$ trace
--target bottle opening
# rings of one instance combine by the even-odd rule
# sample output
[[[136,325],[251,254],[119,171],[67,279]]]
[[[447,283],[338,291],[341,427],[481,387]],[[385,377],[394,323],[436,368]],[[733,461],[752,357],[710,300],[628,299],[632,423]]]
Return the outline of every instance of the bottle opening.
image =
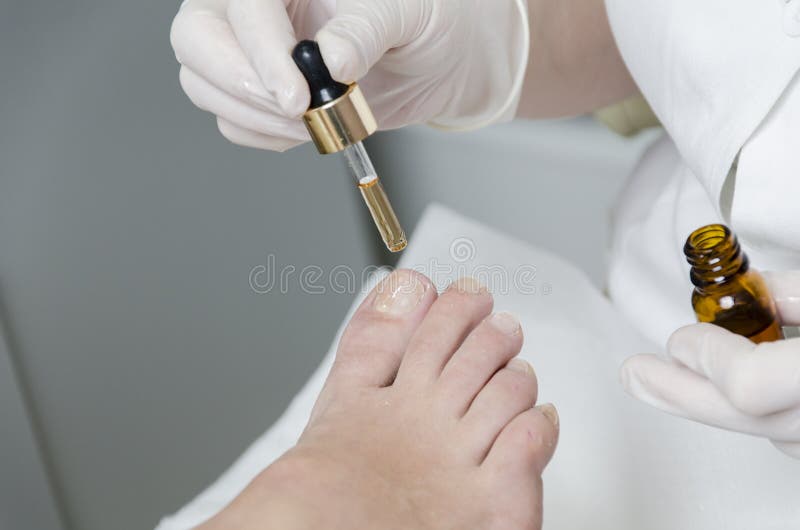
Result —
[[[688,238],[684,247],[684,252],[688,261],[691,265],[703,267],[734,258],[739,254],[740,250],[737,238],[727,226],[715,224],[696,229]]]
[[[710,225],[694,231],[688,239],[688,244],[692,250],[703,252],[706,251],[712,251],[722,245],[731,238],[731,232],[725,225]]]
[[[714,224],[697,229],[688,237],[684,247],[684,251],[687,261],[692,267],[690,275],[693,283],[697,286],[704,286],[723,283],[739,272],[745,272],[748,268],[748,262],[746,256],[741,250],[737,237],[726,225]]]

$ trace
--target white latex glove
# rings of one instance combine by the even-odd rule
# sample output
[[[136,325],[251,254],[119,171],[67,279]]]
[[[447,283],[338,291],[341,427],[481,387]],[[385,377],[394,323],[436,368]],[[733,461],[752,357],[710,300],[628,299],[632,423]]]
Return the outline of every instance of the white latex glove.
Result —
[[[669,340],[667,360],[651,355],[639,355],[627,360],[622,367],[621,375],[623,384],[628,393],[640,400],[669,413],[720,428],[767,438],[780,450],[793,457],[800,458],[800,338],[756,345],[747,339],[711,324],[697,324],[677,330]],[[775,298],[783,325],[800,326],[800,271],[794,272],[764,274]]]
[[[181,86],[195,105],[216,115],[220,132],[235,144],[282,151],[310,139],[299,118],[310,102],[309,88],[290,56],[299,38],[316,38],[333,78],[344,83],[358,80],[382,129],[426,122],[445,128],[460,129],[475,128],[514,116],[527,64],[529,37],[526,1],[516,0],[185,0],[172,25],[171,41],[180,65]]]

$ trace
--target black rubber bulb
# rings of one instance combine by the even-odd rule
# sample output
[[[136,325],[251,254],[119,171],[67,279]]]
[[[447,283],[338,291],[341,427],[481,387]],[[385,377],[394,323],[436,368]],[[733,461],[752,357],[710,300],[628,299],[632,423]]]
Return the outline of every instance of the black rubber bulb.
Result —
[[[317,108],[339,98],[346,93],[349,87],[334,80],[323,60],[318,44],[311,40],[303,40],[297,44],[292,53],[294,61],[308,82],[311,94],[311,109]]]

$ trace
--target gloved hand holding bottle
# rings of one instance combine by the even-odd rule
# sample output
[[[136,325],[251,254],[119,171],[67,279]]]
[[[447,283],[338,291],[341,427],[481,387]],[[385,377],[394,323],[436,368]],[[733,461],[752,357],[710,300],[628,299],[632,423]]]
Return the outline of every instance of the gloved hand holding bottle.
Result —
[[[654,355],[639,355],[628,360],[622,367],[622,380],[627,391],[636,398],[669,413],[721,428],[766,438],[784,453],[800,459],[800,338],[756,344],[745,338],[711,324],[697,324],[680,329],[674,333],[668,344],[668,359],[664,360]],[[776,303],[783,326],[800,326],[800,271],[764,274]]]
[[[317,39],[324,59],[335,80],[346,83],[358,80],[383,130],[422,122],[453,129],[469,129],[512,118],[517,108],[528,59],[529,35],[525,0],[431,0],[186,0],[174,21],[170,38],[181,67],[180,78],[183,89],[197,106],[216,115],[220,132],[234,143],[258,148],[282,151],[309,140],[308,134],[299,118],[309,105],[309,88],[291,58],[291,51],[300,38]]]

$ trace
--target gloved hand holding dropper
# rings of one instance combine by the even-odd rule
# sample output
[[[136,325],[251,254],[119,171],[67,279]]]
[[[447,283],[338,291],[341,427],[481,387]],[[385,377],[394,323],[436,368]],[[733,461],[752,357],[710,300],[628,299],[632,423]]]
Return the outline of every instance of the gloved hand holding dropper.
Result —
[[[418,122],[463,130],[514,117],[528,60],[529,38],[525,0],[480,1],[359,0],[186,0],[173,24],[171,40],[181,66],[180,79],[185,92],[197,106],[216,115],[220,132],[234,143],[258,148],[282,151],[310,140],[299,117],[309,106],[308,85],[291,59],[292,49],[301,38],[315,38],[319,43],[323,57],[334,79],[346,83],[358,80],[382,129],[391,129]]]

